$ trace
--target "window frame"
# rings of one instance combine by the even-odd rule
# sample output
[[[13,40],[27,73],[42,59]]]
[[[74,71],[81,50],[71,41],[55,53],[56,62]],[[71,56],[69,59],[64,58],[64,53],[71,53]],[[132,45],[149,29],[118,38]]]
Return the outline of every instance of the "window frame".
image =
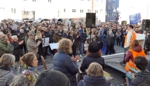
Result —
[[[72,13],[76,13],[76,9],[72,9]]]

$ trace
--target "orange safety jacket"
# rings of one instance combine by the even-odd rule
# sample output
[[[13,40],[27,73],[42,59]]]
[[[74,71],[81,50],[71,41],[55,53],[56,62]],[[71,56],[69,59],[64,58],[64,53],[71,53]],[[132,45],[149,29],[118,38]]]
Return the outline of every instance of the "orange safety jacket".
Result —
[[[136,40],[136,33],[135,32],[130,30],[130,31],[132,34],[132,36],[130,40],[130,46],[128,47],[130,47],[133,41]],[[125,38],[124,46],[128,45],[127,44],[127,36],[124,36]]]
[[[128,60],[130,61],[126,63],[125,68],[125,69],[127,72],[130,71],[130,68],[138,69],[137,68],[133,61],[132,60]],[[142,56],[146,58],[146,55],[143,49],[141,52],[137,52],[133,50],[128,50],[131,52],[134,59],[138,56]]]

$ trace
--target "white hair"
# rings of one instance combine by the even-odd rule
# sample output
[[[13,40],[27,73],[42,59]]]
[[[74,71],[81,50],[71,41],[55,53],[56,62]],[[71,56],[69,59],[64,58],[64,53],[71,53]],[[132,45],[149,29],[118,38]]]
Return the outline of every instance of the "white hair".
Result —
[[[1,65],[10,67],[14,64],[15,60],[15,56],[11,54],[3,54],[1,57],[0,61]]]
[[[64,29],[64,32],[67,32],[68,30],[69,29]]]
[[[17,35],[13,35],[11,38],[13,39],[11,40],[18,39]]]
[[[19,30],[21,31],[19,32],[24,33],[24,30],[22,29]]]

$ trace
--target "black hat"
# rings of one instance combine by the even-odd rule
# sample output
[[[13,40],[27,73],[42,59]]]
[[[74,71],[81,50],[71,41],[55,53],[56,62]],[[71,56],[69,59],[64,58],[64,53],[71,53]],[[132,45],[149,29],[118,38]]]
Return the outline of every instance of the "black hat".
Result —
[[[97,53],[100,49],[100,48],[97,42],[91,42],[88,47],[88,51],[91,53]]]
[[[58,71],[52,70],[46,70],[48,71],[43,71],[39,76],[37,79],[36,84],[35,82],[35,86],[70,86],[70,84],[69,79],[66,77],[67,76],[62,73]]]

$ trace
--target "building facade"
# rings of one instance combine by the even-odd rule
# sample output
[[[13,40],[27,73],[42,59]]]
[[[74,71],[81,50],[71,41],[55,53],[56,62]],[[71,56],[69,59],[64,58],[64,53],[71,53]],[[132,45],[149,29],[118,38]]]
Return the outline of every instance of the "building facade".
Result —
[[[87,12],[92,12],[92,8],[94,13],[95,12],[98,19],[102,21],[103,23],[105,20],[106,0],[0,0],[0,11],[1,17],[0,15],[0,20],[9,18],[18,21],[22,20],[22,18],[26,18],[27,17],[29,18],[34,17],[35,19],[35,20],[47,18],[49,19],[52,18],[85,18]],[[8,3],[9,1],[9,5],[7,5]]]
[[[106,21],[105,19],[106,22],[112,20],[116,20],[117,13],[117,8],[119,8],[119,0],[106,0],[106,16],[105,14],[106,18],[105,17]],[[116,11],[116,12],[114,12],[114,8]]]
[[[121,19],[120,17],[120,22],[123,21],[127,21],[128,24],[130,24],[129,16],[132,15],[139,13],[141,14],[141,21],[144,19],[150,19],[150,0],[120,0],[119,5],[120,5],[119,9],[120,7],[120,15]]]

